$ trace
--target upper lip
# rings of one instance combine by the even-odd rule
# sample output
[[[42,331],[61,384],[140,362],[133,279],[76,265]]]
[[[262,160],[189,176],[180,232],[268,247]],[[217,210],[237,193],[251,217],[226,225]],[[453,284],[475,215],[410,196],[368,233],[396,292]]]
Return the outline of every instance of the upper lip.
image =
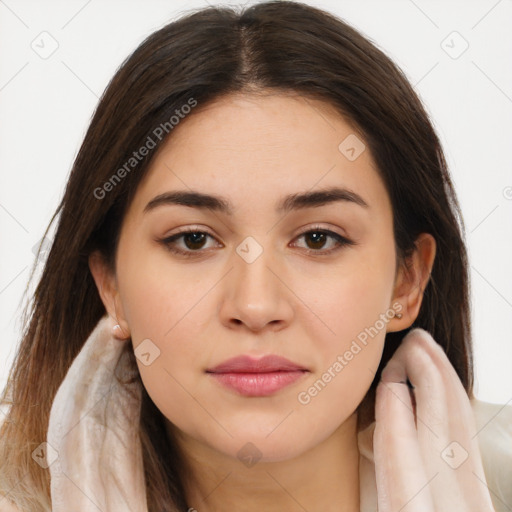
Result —
[[[275,355],[267,355],[260,358],[256,358],[244,355],[229,359],[214,367],[206,370],[209,373],[264,373],[280,371],[308,371],[306,368],[283,357]]]

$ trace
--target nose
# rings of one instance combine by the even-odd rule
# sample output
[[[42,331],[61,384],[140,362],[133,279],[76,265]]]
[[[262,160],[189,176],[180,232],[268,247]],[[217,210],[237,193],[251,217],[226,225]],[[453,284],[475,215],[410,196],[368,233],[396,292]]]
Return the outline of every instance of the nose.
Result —
[[[233,254],[233,269],[226,277],[219,314],[223,325],[231,329],[247,329],[254,332],[258,332],[263,330],[278,331],[290,324],[294,314],[293,303],[293,294],[286,284],[286,277],[282,268],[277,262],[270,257],[270,250],[264,250],[256,260],[249,263],[237,254]]]

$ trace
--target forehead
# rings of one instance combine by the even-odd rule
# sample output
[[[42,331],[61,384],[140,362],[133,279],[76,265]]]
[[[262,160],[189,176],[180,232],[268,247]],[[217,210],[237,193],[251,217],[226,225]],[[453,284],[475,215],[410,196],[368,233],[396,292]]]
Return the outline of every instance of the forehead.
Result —
[[[175,127],[153,161],[134,198],[133,209],[140,212],[155,195],[172,190],[192,189],[229,198],[234,205],[275,204],[285,195],[334,186],[346,187],[360,193],[375,211],[391,209],[385,188],[369,150],[362,137],[350,123],[325,102],[290,94],[239,94],[226,96],[205,106],[199,105]]]

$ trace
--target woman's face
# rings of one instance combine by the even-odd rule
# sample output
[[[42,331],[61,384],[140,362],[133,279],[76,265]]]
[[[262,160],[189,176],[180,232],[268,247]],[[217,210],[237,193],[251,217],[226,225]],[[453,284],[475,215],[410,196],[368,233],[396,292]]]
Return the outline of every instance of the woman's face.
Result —
[[[117,255],[118,318],[130,331],[142,380],[150,396],[178,435],[234,458],[246,443],[266,461],[285,460],[313,447],[335,432],[354,412],[370,386],[381,357],[386,330],[392,330],[398,320],[392,320],[394,300],[395,256],[391,203],[370,154],[350,125],[321,102],[283,95],[261,97],[236,95],[224,98],[182,120],[158,154],[140,186],[124,220]],[[243,365],[214,373],[207,372],[233,357],[248,356],[253,362],[267,355],[278,355],[296,364],[291,369],[276,361],[255,377]],[[182,203],[162,200],[148,207],[157,196],[176,193],[201,194],[202,199],[185,198]],[[163,240],[188,230],[194,231],[167,243]],[[316,194],[332,189],[338,191],[322,198]]]

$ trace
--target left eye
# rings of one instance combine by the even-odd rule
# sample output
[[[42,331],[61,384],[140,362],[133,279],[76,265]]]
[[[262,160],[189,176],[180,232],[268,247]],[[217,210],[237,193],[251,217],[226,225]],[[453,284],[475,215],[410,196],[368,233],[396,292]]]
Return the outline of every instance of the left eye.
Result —
[[[322,253],[329,253],[343,246],[354,244],[350,240],[336,233],[329,230],[323,230],[317,229],[315,230],[308,231],[297,237],[297,240],[304,237],[306,244],[310,244],[305,248],[309,252],[318,252],[320,249],[324,249],[326,243],[330,238],[331,242],[330,247]]]
[[[308,246],[303,249],[309,253],[328,254],[339,249],[344,246],[356,244],[354,242],[330,230],[319,229],[315,229],[304,232],[295,239],[297,240],[304,238]],[[161,241],[167,249],[174,253],[186,256],[190,256],[201,252],[208,238],[215,238],[207,232],[195,230],[188,230],[173,235],[162,240]],[[323,249],[329,240],[331,241],[329,249]],[[179,247],[177,242],[180,240],[185,244]]]

